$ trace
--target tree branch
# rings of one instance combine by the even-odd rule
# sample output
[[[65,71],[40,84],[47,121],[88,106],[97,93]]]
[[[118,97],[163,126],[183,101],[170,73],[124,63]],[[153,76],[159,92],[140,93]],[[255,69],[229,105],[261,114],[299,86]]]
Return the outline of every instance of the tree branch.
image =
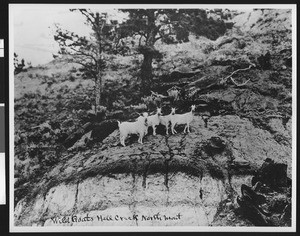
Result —
[[[89,57],[93,59],[96,64],[97,62],[97,60],[93,55],[86,53],[83,52],[74,48],[70,48],[77,53],[76,55],[80,56],[84,56]]]
[[[86,17],[87,20],[93,27],[95,23],[95,17],[89,12],[85,9],[78,9],[81,13],[82,14]]]
[[[230,75],[220,80],[222,81],[219,83],[223,84],[226,83],[229,78],[230,78],[233,83],[237,86],[244,86],[250,79],[245,82],[246,83],[239,84],[235,81],[233,81],[235,80],[231,77],[235,74],[240,71],[243,71],[248,70],[253,67],[255,67],[255,65],[254,64],[250,64],[248,68],[240,69],[237,70],[232,72]]]
[[[231,76],[230,78],[231,80],[236,86],[240,87],[245,85],[251,80],[249,79],[245,82],[241,84],[239,84],[235,81],[234,80]]]
[[[154,40],[155,42],[160,39],[164,37],[162,36],[158,36],[160,37],[156,37]]]

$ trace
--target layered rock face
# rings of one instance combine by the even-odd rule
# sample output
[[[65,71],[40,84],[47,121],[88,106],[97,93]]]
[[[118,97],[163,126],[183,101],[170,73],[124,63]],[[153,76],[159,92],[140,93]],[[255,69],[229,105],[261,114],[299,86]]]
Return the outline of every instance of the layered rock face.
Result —
[[[157,136],[149,135],[145,137],[143,145],[137,143],[136,137],[127,140],[127,146],[123,147],[119,144],[118,129],[104,140],[101,148],[83,152],[67,156],[36,184],[36,192],[18,202],[15,208],[15,225],[29,226],[36,225],[46,226],[61,225],[75,226],[88,225],[111,226],[210,226],[216,224],[217,219],[236,206],[236,197],[240,192],[241,183],[250,185],[252,175],[268,156],[277,162],[288,164],[288,175],[291,176],[291,164],[286,157],[291,156],[291,147],[276,142],[268,131],[256,128],[248,119],[242,119],[237,116],[216,116],[209,119],[206,127],[201,117],[196,115],[191,125],[191,133],[186,134],[182,133],[183,127],[177,127],[178,134],[166,136],[163,129]],[[250,225],[235,215],[231,211],[226,217],[236,225]],[[291,131],[287,129],[283,131],[288,135]]]

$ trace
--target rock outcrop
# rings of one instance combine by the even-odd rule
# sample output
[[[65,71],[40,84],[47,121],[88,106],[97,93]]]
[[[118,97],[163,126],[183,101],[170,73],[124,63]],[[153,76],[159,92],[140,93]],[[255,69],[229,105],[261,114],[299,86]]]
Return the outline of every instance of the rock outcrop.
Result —
[[[145,136],[143,145],[137,143],[134,136],[130,139],[127,147],[121,147],[119,143],[118,129],[104,140],[100,147],[66,156],[55,166],[37,183],[31,186],[32,194],[28,195],[18,202],[15,208],[15,219],[16,225],[39,225],[43,226],[56,225],[98,225],[109,226],[113,225],[134,226],[151,225],[160,226],[180,225],[189,226],[206,226],[213,225],[225,209],[237,206],[235,198],[239,193],[242,184],[250,184],[252,176],[266,158],[271,158],[277,162],[288,164],[288,175],[291,175],[291,163],[287,161],[287,156],[291,156],[291,148],[279,143],[274,140],[269,132],[254,127],[248,119],[242,119],[237,116],[212,116],[208,121],[207,129],[200,116],[196,116],[191,125],[191,134],[182,134],[182,127],[178,127],[179,134],[166,136],[161,134]],[[228,215],[235,225],[251,225],[251,223],[244,221],[237,216]]]

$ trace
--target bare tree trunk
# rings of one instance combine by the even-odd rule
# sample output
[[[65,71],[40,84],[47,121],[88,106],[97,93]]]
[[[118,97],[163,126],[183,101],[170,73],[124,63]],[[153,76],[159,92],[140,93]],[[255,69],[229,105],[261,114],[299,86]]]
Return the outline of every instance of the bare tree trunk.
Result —
[[[101,99],[101,83],[102,77],[101,79],[101,75],[99,72],[98,77],[95,81],[95,98],[96,96],[95,101],[95,114],[96,114],[100,111]]]
[[[143,62],[141,68],[141,82],[142,92],[147,95],[150,91],[150,87],[152,82],[153,77],[152,68],[152,62],[156,51],[154,47],[155,41],[155,36],[157,32],[157,30],[154,23],[154,19],[153,22],[152,30],[149,32],[148,37],[146,40],[146,46],[142,54],[143,54]]]
[[[144,57],[143,62],[141,68],[141,83],[142,92],[145,94],[149,93],[153,75],[152,72],[152,65],[153,55],[149,54],[143,54]]]

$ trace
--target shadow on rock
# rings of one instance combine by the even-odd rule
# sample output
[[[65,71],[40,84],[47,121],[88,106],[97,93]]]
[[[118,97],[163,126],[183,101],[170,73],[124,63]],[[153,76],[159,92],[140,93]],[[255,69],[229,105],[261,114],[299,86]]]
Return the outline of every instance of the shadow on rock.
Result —
[[[237,202],[240,207],[240,213],[249,220],[256,226],[291,226],[291,181],[287,176],[287,165],[280,163],[276,163],[268,157],[252,179],[252,188],[242,183],[241,190],[242,196],[237,196]]]

